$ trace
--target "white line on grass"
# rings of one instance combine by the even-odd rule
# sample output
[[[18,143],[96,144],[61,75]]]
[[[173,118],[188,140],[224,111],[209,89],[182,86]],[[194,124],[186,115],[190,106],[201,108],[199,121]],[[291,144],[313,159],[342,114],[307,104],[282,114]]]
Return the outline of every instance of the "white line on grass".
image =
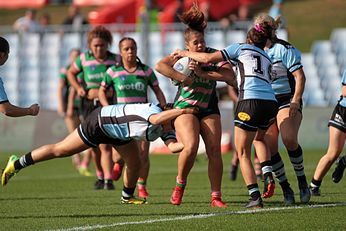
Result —
[[[344,203],[322,204],[302,206],[282,207],[278,207],[262,209],[248,210],[232,211],[217,213],[200,214],[184,216],[180,216],[171,218],[153,219],[145,220],[141,221],[121,222],[114,223],[110,224],[100,225],[85,226],[75,227],[65,229],[61,229],[47,230],[50,231],[64,231],[87,230],[91,230],[107,228],[119,226],[129,225],[144,224],[156,223],[160,222],[173,221],[181,220],[200,219],[211,217],[220,216],[230,215],[247,214],[259,213],[276,211],[285,210],[291,210],[311,208],[337,207],[342,206],[346,206],[346,202]]]

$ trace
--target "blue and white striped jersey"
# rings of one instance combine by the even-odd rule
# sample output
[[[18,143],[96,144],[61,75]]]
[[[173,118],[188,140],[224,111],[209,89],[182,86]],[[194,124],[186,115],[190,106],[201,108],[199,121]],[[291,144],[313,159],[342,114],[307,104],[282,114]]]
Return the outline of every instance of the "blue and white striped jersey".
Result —
[[[295,79],[292,73],[298,69],[302,67],[301,60],[301,55],[300,51],[287,42],[282,40],[278,40],[272,47],[266,50],[267,53],[273,64],[272,69],[273,74],[272,87],[276,95],[287,94],[293,95],[295,91]]]
[[[343,74],[342,79],[342,81],[341,79],[342,86],[346,86],[346,68]],[[346,107],[346,97],[344,96],[342,96],[340,101],[339,104],[344,107]]]
[[[237,81],[239,92],[239,100],[254,99],[260,99],[276,101],[274,93],[271,86],[271,61],[267,54],[261,49],[253,45],[247,44],[231,44],[231,45],[222,50],[221,51],[224,58],[226,60],[237,64]]]
[[[8,102],[8,98],[4,88],[2,79],[0,77],[0,103]]]
[[[132,140],[130,139],[153,141],[160,137],[164,140],[171,139],[175,139],[175,134],[173,131],[168,133],[164,133],[162,125],[156,124],[152,124],[148,121],[150,116],[161,112],[163,110],[161,108],[151,103],[147,103],[145,104],[118,104],[114,105],[106,106],[102,108],[98,117],[98,121],[100,126],[107,136],[117,139],[126,140]]]

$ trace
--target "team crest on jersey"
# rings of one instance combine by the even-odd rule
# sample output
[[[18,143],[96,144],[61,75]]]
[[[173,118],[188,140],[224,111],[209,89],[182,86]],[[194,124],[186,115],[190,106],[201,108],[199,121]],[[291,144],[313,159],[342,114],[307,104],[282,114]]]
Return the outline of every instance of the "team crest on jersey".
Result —
[[[91,65],[90,68],[92,71],[95,71],[96,67],[96,65]]]
[[[250,115],[246,114],[248,113],[243,112],[239,112],[238,115],[239,119],[243,121],[249,121],[251,119]]]
[[[121,76],[119,77],[121,81],[125,81],[126,77],[125,76]]]

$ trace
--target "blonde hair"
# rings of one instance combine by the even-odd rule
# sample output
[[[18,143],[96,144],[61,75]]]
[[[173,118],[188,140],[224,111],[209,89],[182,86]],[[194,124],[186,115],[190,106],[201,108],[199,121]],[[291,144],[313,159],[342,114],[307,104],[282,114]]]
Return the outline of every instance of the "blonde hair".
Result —
[[[272,37],[269,39],[275,39],[276,37],[275,31],[276,33],[276,31],[279,27],[281,23],[281,17],[279,16],[276,18],[275,19],[269,15],[265,13],[259,13],[254,19],[254,25],[261,24],[267,24],[271,26],[273,30],[272,33]]]

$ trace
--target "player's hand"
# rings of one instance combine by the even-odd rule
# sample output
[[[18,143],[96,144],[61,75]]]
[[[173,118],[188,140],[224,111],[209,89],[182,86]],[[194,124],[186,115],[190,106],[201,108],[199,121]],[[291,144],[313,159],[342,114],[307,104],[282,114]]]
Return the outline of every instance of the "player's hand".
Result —
[[[29,107],[30,113],[30,115],[35,116],[39,113],[40,108],[38,104],[33,104]]]
[[[77,94],[81,97],[85,97],[86,93],[85,89],[81,87],[79,87],[77,91]]]
[[[182,57],[186,56],[185,53],[185,51],[183,50],[178,49],[176,50],[175,51],[171,53],[171,55],[174,59],[178,59]]]
[[[199,108],[197,107],[191,107],[187,108],[184,108],[183,111],[184,114],[194,114],[199,112]]]
[[[299,111],[300,105],[300,103],[296,102],[291,102],[290,105],[289,115],[290,117],[294,117],[296,116],[298,111]]]

